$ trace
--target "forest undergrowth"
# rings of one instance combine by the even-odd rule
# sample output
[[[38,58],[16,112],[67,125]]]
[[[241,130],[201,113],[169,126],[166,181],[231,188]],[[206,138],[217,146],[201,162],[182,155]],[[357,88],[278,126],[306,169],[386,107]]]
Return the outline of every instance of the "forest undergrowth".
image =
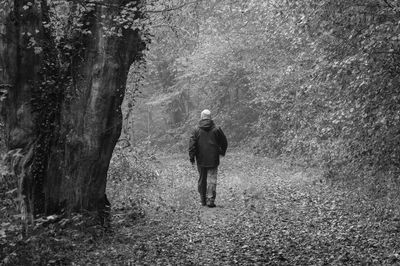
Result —
[[[242,153],[236,152],[226,155],[220,167],[217,194],[216,208],[201,207],[196,189],[197,173],[183,154],[168,154],[151,156],[145,161],[138,159],[137,155],[128,157],[114,157],[108,187],[108,195],[113,207],[113,217],[111,229],[107,230],[82,222],[78,217],[75,222],[63,227],[59,223],[48,226],[37,235],[24,240],[24,246],[20,243],[0,260],[5,266],[21,260],[20,256],[26,256],[24,261],[44,265],[115,265],[119,264],[144,265],[318,265],[400,264],[400,245],[398,241],[400,226],[399,200],[392,194],[383,194],[375,191],[323,180],[316,169],[299,168],[286,163]],[[35,239],[41,239],[40,245],[34,246]],[[131,162],[136,168],[129,167]]]

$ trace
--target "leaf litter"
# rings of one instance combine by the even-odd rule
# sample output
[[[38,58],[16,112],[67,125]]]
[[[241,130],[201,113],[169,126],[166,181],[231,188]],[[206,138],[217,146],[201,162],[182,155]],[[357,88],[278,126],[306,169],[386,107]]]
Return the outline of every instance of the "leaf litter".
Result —
[[[381,214],[390,202],[379,202],[364,196],[355,189],[333,185],[321,180],[317,170],[296,168],[277,161],[242,153],[233,153],[224,158],[219,169],[217,192],[217,208],[200,207],[197,189],[197,171],[192,168],[184,155],[173,155],[159,156],[159,162],[157,166],[162,174],[148,195],[147,215],[139,223],[127,224],[114,230],[113,242],[98,246],[99,250],[114,248],[117,252],[106,252],[100,261],[112,264],[117,260],[140,265],[316,265],[365,264],[399,264],[400,245],[397,240],[400,228],[399,221],[399,211],[397,206],[391,206],[391,210],[384,218]],[[89,262],[94,263],[88,254]]]
[[[62,250],[66,263],[72,265],[111,265],[120,264],[143,265],[338,265],[346,264],[353,265],[375,264],[395,265],[400,263],[400,246],[399,242],[400,222],[398,202],[387,198],[372,199],[356,188],[330,184],[321,179],[316,169],[301,169],[273,160],[238,152],[227,155],[223,160],[219,169],[216,208],[209,208],[200,206],[197,188],[197,170],[192,168],[185,155],[159,155],[153,166],[160,174],[153,184],[142,190],[142,209],[145,214],[136,219],[124,213],[118,213],[113,217],[112,232],[92,238],[88,241],[82,241],[82,236],[70,241],[68,250]],[[54,254],[53,258],[59,258],[61,254]]]

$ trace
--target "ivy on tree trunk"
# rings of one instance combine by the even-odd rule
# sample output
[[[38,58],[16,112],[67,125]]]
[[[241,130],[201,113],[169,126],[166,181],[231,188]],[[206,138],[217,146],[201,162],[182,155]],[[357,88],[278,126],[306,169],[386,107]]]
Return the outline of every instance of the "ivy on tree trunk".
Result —
[[[134,6],[140,11],[140,1],[116,1],[106,0],[88,4],[77,20],[71,16],[68,29],[57,43],[50,21],[51,14],[46,1],[36,2],[15,0],[13,5],[7,6],[3,11],[6,15],[1,18],[0,54],[2,59],[0,65],[2,72],[0,84],[7,86],[7,96],[2,111],[6,125],[7,147],[12,158],[12,166],[15,174],[20,180],[20,192],[24,199],[24,208],[30,215],[50,214],[68,211],[96,210],[103,211],[108,203],[105,194],[107,172],[114,147],[120,135],[122,122],[121,107],[129,69],[134,60],[141,60],[141,52],[145,47],[138,29],[128,26],[130,21],[116,22],[125,6]],[[143,14],[136,10],[133,18],[139,18]],[[69,4],[72,11],[77,7],[77,3]]]

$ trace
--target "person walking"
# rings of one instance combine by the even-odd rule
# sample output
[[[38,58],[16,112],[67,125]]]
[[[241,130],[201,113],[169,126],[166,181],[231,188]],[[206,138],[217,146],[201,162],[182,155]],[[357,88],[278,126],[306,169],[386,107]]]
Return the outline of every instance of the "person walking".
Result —
[[[201,112],[201,119],[197,127],[192,132],[189,142],[189,152],[190,162],[194,165],[196,160],[199,174],[198,187],[198,191],[200,195],[201,204],[204,206],[206,205],[211,208],[215,207],[216,191],[218,167],[220,162],[220,156],[225,156],[228,145],[226,137],[221,128],[216,126],[211,118],[211,112],[206,109]]]

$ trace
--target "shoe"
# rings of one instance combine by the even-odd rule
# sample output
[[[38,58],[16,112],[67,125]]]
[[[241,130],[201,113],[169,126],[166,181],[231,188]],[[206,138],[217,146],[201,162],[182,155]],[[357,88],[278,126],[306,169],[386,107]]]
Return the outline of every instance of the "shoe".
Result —
[[[201,199],[201,204],[202,206],[206,206],[207,204],[205,199]]]
[[[217,206],[213,203],[209,203],[207,206],[210,208],[213,208]]]

